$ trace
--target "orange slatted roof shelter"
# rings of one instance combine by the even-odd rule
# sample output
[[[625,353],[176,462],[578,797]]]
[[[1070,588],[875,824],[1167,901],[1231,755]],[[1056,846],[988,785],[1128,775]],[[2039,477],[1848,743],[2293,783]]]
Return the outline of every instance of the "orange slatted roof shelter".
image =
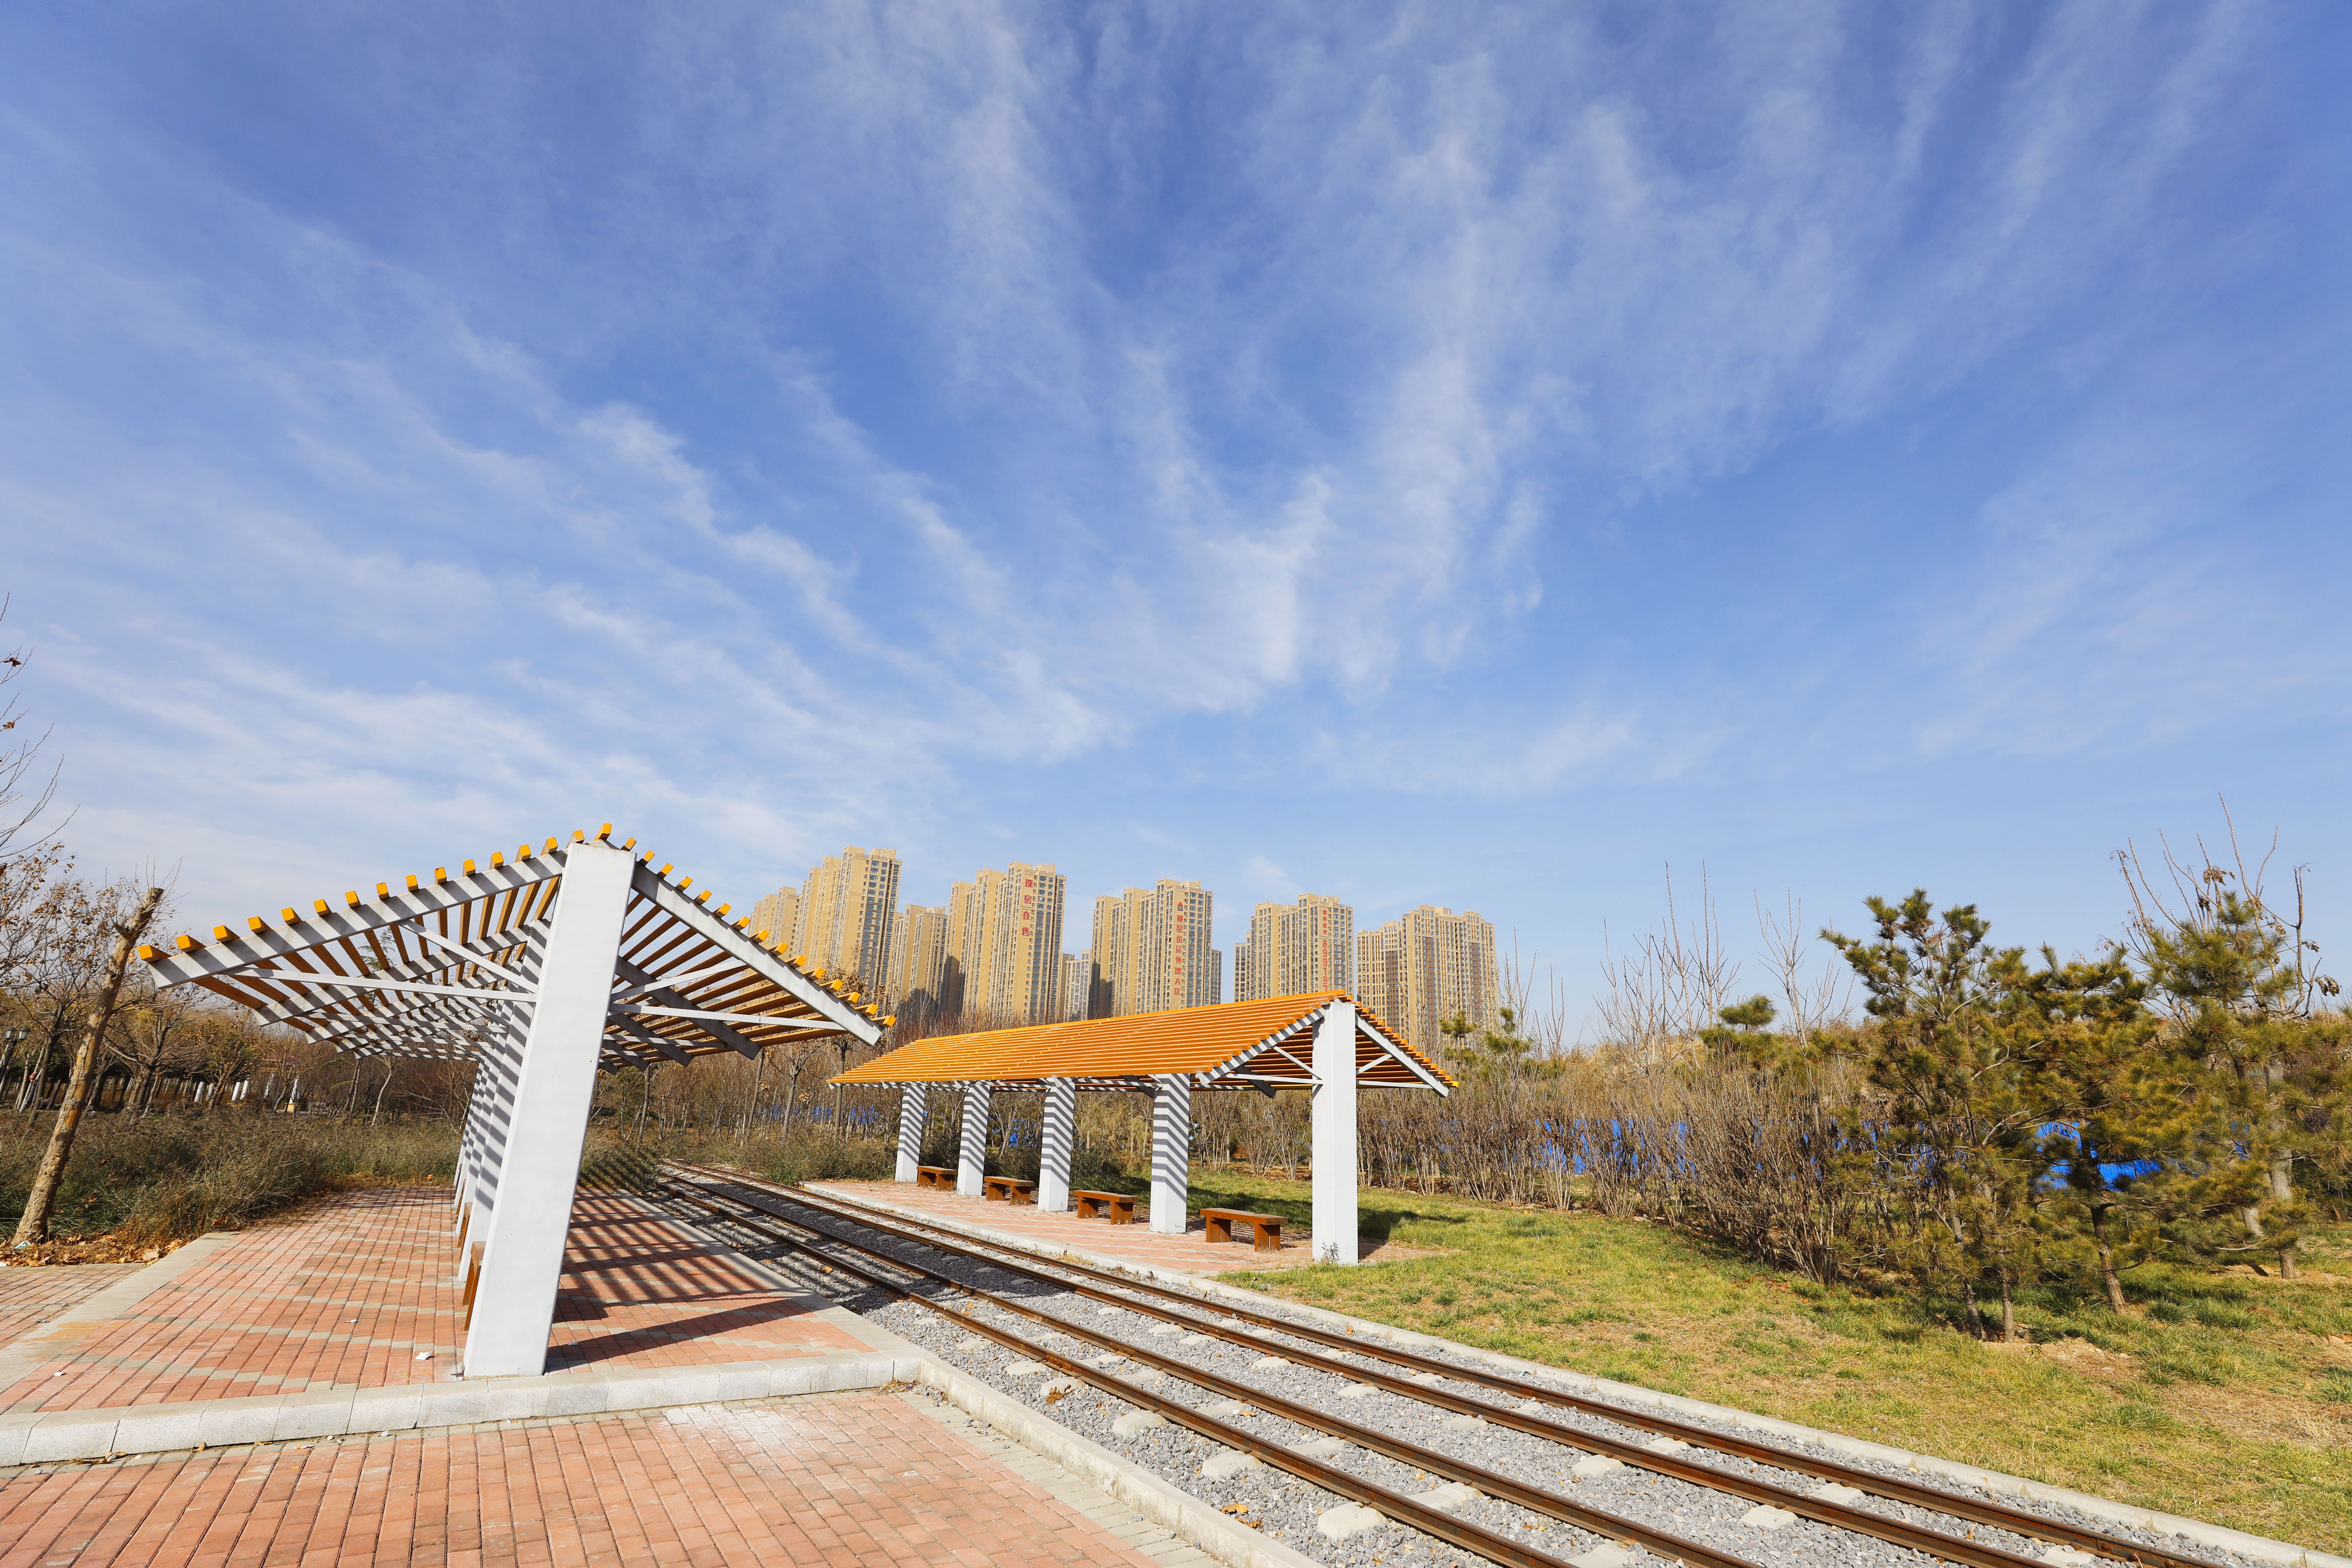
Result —
[[[1050,1079],[1072,1079],[1088,1089],[1150,1089],[1154,1080],[1181,1075],[1197,1089],[1278,1089],[1313,1086],[1310,1043],[1331,1004],[1350,1000],[1345,992],[1327,992],[1138,1015],[1024,1026],[923,1039],[901,1047],[831,1079],[845,1085],[961,1084],[1006,1089],[1035,1088]],[[1359,1007],[1355,1014],[1356,1081],[1361,1085],[1450,1090],[1454,1080],[1377,1016]]]

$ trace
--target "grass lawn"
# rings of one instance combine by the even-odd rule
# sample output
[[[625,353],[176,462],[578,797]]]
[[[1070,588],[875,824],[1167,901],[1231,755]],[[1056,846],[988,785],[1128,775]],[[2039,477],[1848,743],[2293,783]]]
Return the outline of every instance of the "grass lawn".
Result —
[[[2094,1298],[2037,1290],[2020,1308],[2033,1345],[2000,1348],[1969,1339],[1925,1311],[1916,1299],[1822,1286],[1764,1268],[1655,1225],[1366,1189],[1362,1195],[1363,1234],[1443,1254],[1350,1269],[1327,1267],[1224,1276],[1257,1289],[1538,1361],[1880,1441],[2343,1553],[2352,1542],[2352,1230],[2329,1235],[2312,1268],[2339,1277],[2290,1284],[2242,1272],[2147,1271],[2130,1279],[2135,1315],[2118,1321]],[[1306,1184],[1195,1170],[1192,1204],[1257,1207],[1307,1223]]]

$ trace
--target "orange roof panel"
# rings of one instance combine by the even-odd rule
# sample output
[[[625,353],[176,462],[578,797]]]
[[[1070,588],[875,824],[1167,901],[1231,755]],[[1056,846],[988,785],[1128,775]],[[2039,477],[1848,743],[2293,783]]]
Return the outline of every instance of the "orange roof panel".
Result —
[[[1306,1036],[1329,1003],[1349,999],[1342,991],[1211,1005],[1166,1012],[1038,1025],[918,1040],[831,1079],[845,1084],[1044,1080],[1050,1078],[1109,1079],[1215,1075],[1233,1070],[1276,1042]],[[1360,1079],[1450,1086],[1450,1079],[1381,1019],[1359,1008]],[[1367,1043],[1377,1047],[1368,1062],[1360,1047]]]

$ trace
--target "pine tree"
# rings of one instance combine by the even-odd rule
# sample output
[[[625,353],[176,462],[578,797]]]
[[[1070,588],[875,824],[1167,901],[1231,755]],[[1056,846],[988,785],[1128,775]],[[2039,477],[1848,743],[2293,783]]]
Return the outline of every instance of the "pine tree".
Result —
[[[2019,968],[2022,950],[1988,947],[1989,924],[1972,905],[1951,907],[1937,916],[1925,889],[1916,889],[1898,906],[1874,897],[1865,901],[1878,930],[1871,941],[1822,932],[1843,953],[1865,989],[1873,1024],[1865,1037],[1870,1081],[1887,1097],[1884,1161],[1910,1209],[1910,1229],[1896,1248],[1896,1260],[1923,1281],[1946,1279],[1958,1285],[1972,1331],[1987,1336],[1976,1288],[1987,1279],[1998,1286],[2001,1305],[2000,1338],[2015,1339],[2015,1288],[2038,1275],[2046,1235],[2038,1207],[2048,1166],[2030,1060],[2020,1049],[2013,1018],[2004,1016],[2004,976]]]
[[[2165,1255],[2168,1237],[2200,1202],[2183,1174],[2199,1148],[2205,1118],[2200,1067],[2181,1054],[2174,1038],[2160,1032],[2146,1004],[2147,985],[2121,950],[2063,963],[2045,945],[2040,971],[2016,964],[2003,977],[2010,1026],[2032,1061],[2033,1096],[2046,1120],[2044,1151],[2061,1184],[2066,1218],[2087,1226],[2086,1242],[2110,1310],[2126,1311],[2121,1275]]]

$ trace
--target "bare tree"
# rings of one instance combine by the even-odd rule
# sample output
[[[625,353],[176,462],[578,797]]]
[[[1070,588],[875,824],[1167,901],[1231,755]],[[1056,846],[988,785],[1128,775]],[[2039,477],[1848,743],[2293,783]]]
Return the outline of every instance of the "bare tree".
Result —
[[[1714,1026],[1737,979],[1739,965],[1727,955],[1704,866],[1698,911],[1685,929],[1679,917],[1670,868],[1665,868],[1666,914],[1663,927],[1642,934],[1628,952],[1620,952],[1610,947],[1604,925],[1603,989],[1596,1003],[1606,1041],[1654,1056],[1671,1044],[1694,1038],[1701,1029]]]
[[[167,1069],[178,1068],[190,1061],[207,1007],[184,988],[159,989],[135,1005],[120,1009],[121,1026],[107,1043],[111,1055],[132,1073],[133,1085],[121,1108],[142,1118],[151,1110],[158,1079]]]
[[[1816,973],[1807,975],[1807,960],[1814,951],[1813,941],[1804,934],[1801,901],[1788,893],[1782,914],[1767,910],[1757,895],[1756,910],[1765,964],[1780,981],[1788,1031],[1798,1042],[1807,1040],[1823,1026],[1844,1019],[1849,1015],[1853,979],[1848,967],[1833,963],[1823,963]]]
[[[47,730],[36,736],[22,729],[24,719],[16,694],[8,689],[23,671],[30,651],[20,644],[0,658],[0,868],[26,857],[54,856],[58,851],[54,831],[37,832],[40,819],[53,803],[59,772],[53,764],[45,779],[41,774],[39,753],[47,738]],[[12,599],[0,596],[0,620],[5,620]]]
[[[14,1239],[17,1248],[47,1241],[49,1217],[87,1100],[93,1067],[100,1057],[131,953],[163,900],[164,889],[150,886],[128,919],[110,921],[114,940],[98,994],[89,1009],[86,1032],[75,1056],[65,1098],[54,1124],[49,1145],[34,1179]]]

